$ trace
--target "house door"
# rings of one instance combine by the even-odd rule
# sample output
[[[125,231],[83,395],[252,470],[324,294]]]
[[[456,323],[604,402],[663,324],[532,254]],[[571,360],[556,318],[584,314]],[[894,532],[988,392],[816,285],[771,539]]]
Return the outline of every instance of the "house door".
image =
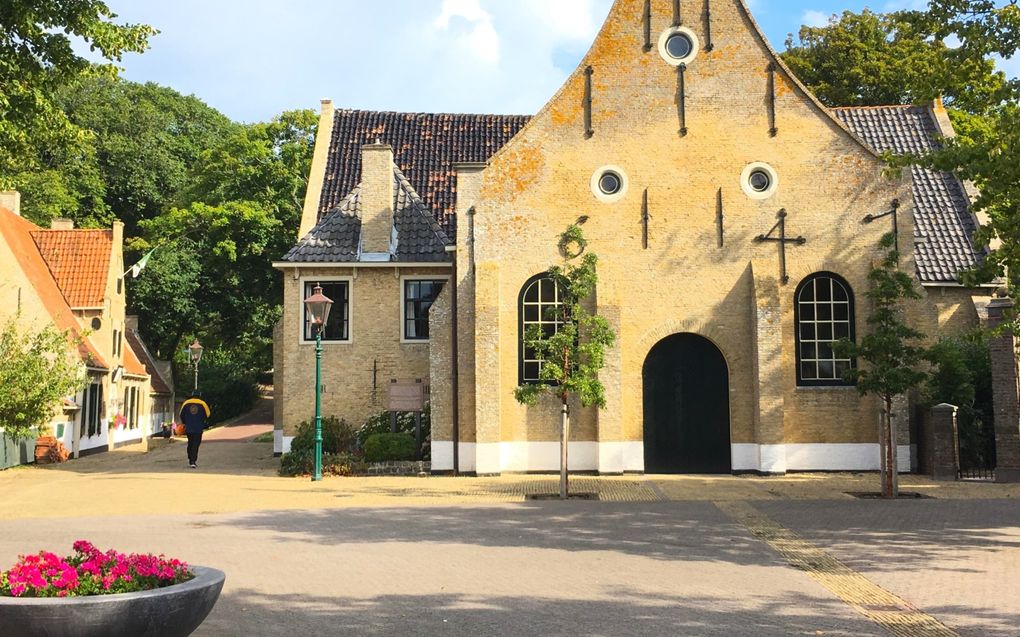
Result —
[[[728,391],[728,372],[725,360],[719,349],[709,340],[695,334],[684,333],[670,336],[656,344],[649,353],[643,366],[644,442],[645,472],[650,473],[731,473],[731,460]]]

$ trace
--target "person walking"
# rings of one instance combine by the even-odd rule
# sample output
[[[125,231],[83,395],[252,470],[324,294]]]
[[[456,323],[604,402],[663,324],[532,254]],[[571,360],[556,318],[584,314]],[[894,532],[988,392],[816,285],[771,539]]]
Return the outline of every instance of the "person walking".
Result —
[[[188,440],[187,451],[189,467],[193,469],[197,468],[198,453],[204,431],[208,426],[208,420],[211,414],[211,410],[206,402],[202,400],[200,392],[196,391],[181,405],[180,418],[184,425],[186,435]]]

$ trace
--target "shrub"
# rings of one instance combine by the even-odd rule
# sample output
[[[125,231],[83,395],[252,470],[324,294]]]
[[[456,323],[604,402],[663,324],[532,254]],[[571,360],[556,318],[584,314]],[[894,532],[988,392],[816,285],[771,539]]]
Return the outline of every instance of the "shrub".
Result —
[[[293,451],[283,455],[281,459],[280,476],[293,476],[312,475],[314,468],[314,450],[306,449],[305,450]],[[358,461],[355,456],[345,453],[324,453],[322,459],[323,467],[323,475],[336,476],[347,476],[352,475],[354,466]]]
[[[390,412],[385,411],[372,416],[357,432],[357,439],[358,447],[363,449],[366,441],[372,435],[383,433],[390,433]],[[423,445],[423,458],[430,458],[431,420],[430,404],[426,403],[425,409],[422,413],[422,420],[421,424]],[[397,414],[397,432],[408,434],[413,438],[415,434],[415,418],[413,413],[403,412]]]
[[[352,427],[343,420],[333,416],[322,418],[322,434],[323,438],[322,447],[323,454],[352,453],[355,448],[356,434]],[[291,452],[309,451],[314,453],[314,441],[315,429],[313,421],[304,421],[299,426],[296,435],[291,444]]]
[[[366,439],[364,446],[365,460],[369,462],[378,462],[411,460],[415,458],[416,440],[411,436],[404,433],[378,433],[370,436]]]

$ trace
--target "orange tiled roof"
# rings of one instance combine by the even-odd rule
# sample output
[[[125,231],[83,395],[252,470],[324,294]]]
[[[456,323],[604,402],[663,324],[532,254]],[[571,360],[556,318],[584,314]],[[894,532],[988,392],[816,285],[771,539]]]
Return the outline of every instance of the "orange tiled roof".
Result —
[[[31,235],[57,284],[72,308],[99,307],[103,305],[107,287],[113,239],[112,230],[46,230],[36,229]]]
[[[129,329],[125,334],[129,346],[126,351],[130,353],[139,360],[144,367],[143,373],[147,373],[150,377],[150,382],[153,393],[170,395],[172,393],[166,380],[161,377],[154,360],[137,333]],[[125,372],[132,374],[136,374],[128,368],[128,357],[125,355]]]
[[[57,284],[32,237],[33,233],[41,231],[36,225],[5,208],[0,207],[0,232],[18,261],[26,277],[37,293],[57,329],[66,330],[74,336],[81,334],[71,308]],[[109,367],[90,340],[86,337],[78,349],[83,361],[91,367],[105,369]]]

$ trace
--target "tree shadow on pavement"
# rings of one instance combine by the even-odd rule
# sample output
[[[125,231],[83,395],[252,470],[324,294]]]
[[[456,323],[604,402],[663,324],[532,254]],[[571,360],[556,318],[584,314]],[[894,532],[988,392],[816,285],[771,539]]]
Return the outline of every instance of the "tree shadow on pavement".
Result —
[[[679,635],[724,636],[753,635],[757,637],[805,635],[847,636],[886,635],[879,627],[839,602],[798,595],[774,596],[764,601],[738,596],[734,599],[653,595],[634,589],[612,591],[612,596],[596,599],[570,599],[570,591],[563,591],[563,598],[459,594],[384,595],[365,598],[279,595],[267,595],[243,588],[224,594],[206,623],[195,633],[195,637],[250,635],[350,635],[461,636],[512,635],[516,637],[546,637],[550,635],[584,635],[614,637],[628,635],[675,637]],[[358,573],[345,573],[338,564],[338,577],[357,578]]]
[[[1020,509],[1015,500],[950,500],[880,501],[756,502],[755,506],[777,522],[795,531],[802,537],[834,553],[855,568],[878,572],[894,572],[924,568],[960,574],[984,572],[973,567],[975,552],[987,554],[1020,550]]]

